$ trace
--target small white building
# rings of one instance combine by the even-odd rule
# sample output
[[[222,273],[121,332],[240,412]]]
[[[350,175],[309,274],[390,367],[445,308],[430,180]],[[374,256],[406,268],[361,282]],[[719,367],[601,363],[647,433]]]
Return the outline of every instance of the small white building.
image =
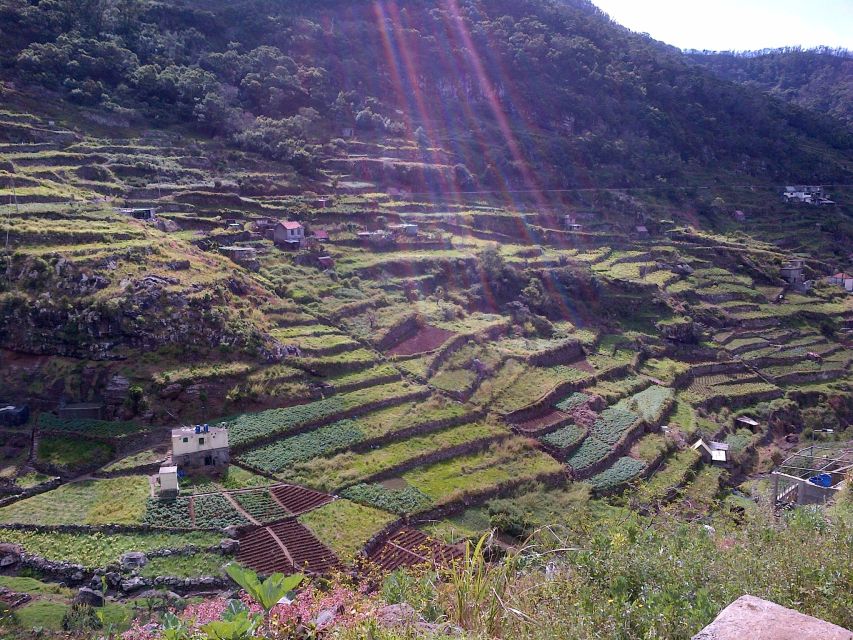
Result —
[[[288,246],[298,248],[305,242],[305,234],[303,225],[295,221],[280,221],[274,228],[274,244]]]
[[[393,232],[413,237],[417,236],[419,231],[418,225],[413,223],[402,223],[396,224],[388,225],[388,229]]]
[[[570,214],[564,216],[564,226],[566,230],[575,232],[582,230],[582,225],[578,223],[576,217]]]
[[[827,283],[843,287],[847,292],[853,292],[853,275],[848,274],[845,272],[840,272],[826,278]]]
[[[177,494],[179,490],[178,475],[178,466],[162,466],[159,470],[160,494]]]
[[[699,439],[691,448],[699,453],[704,461],[721,466],[728,466],[729,462],[729,445],[724,443],[716,442],[705,443],[704,439]]]
[[[209,427],[209,425],[197,425],[193,427],[183,427],[172,430],[172,461],[175,466],[185,469],[198,469],[213,472],[225,471],[229,463],[229,451],[228,430],[223,427]]]

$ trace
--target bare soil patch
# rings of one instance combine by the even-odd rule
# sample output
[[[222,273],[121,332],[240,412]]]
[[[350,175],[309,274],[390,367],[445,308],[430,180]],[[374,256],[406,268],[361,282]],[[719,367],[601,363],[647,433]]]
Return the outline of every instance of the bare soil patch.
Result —
[[[439,347],[452,337],[456,335],[454,332],[428,325],[424,325],[412,336],[408,338],[389,350],[389,355],[406,356],[429,352]]]

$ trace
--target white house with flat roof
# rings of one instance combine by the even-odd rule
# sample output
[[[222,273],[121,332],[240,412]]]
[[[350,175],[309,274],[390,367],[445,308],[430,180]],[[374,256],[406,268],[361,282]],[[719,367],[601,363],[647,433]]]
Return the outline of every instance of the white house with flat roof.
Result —
[[[172,430],[172,464],[184,470],[203,470],[211,472],[220,472],[225,470],[229,463],[229,451],[228,430],[223,427],[211,427],[207,425],[196,425],[192,427],[183,427]]]

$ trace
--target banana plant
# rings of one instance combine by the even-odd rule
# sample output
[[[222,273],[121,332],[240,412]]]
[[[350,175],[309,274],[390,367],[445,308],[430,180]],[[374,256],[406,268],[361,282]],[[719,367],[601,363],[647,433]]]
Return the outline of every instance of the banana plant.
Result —
[[[281,573],[274,573],[261,583],[256,572],[232,563],[226,567],[226,572],[264,611],[264,617],[268,624],[271,610],[281,600],[293,592],[303,581],[305,577],[303,574],[295,574],[287,576]]]
[[[254,637],[254,632],[259,626],[261,621],[258,616],[251,616],[248,611],[242,611],[226,619],[211,622],[201,627],[201,630],[209,640],[247,640]]]

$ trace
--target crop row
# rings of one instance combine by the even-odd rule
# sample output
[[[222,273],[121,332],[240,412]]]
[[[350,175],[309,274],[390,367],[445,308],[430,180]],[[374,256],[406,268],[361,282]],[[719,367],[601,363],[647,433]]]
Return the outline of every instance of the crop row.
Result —
[[[570,424],[540,438],[542,443],[560,450],[566,451],[579,444],[586,434],[584,429],[574,424]]]
[[[598,417],[592,427],[592,432],[599,440],[610,445],[617,443],[627,431],[637,424],[640,418],[636,413],[615,406],[604,409]]]
[[[243,493],[235,493],[233,496],[243,509],[255,519],[262,523],[271,522],[285,518],[288,514],[272,497],[266,490],[260,490]]]
[[[376,402],[410,394],[418,390],[403,382],[395,382],[390,384],[367,388],[309,403],[281,409],[274,409],[252,414],[244,414],[225,423],[229,431],[229,438],[232,446],[245,444],[261,438],[285,433],[304,425],[331,417],[337,414]]]
[[[567,465],[576,471],[581,471],[599,462],[607,456],[611,450],[611,446],[592,436],[588,436],[581,444],[579,448],[566,460]]]
[[[313,458],[341,451],[362,440],[364,435],[353,420],[342,420],[324,427],[284,439],[263,447],[251,450],[240,456],[240,460],[251,466],[272,473],[276,473],[298,462],[305,462]]]
[[[193,525],[190,512],[190,497],[178,497],[174,499],[156,499],[152,498],[148,500],[146,510],[142,522],[147,525],[171,528],[192,528]]]
[[[222,528],[233,525],[245,525],[246,521],[226,498],[218,494],[194,497],[195,525],[200,528]]]
[[[401,515],[416,512],[424,509],[432,504],[432,500],[416,488],[410,486],[400,489],[392,489],[378,483],[368,484],[361,483],[348,488],[341,492],[341,496],[358,503],[363,504]]]
[[[45,429],[75,433],[81,433],[101,437],[118,437],[133,434],[146,428],[135,423],[127,421],[108,421],[92,419],[63,419],[49,413],[42,413],[39,417],[39,426]]]
[[[646,466],[644,462],[628,457],[622,457],[617,460],[608,468],[588,480],[595,490],[600,491],[608,491],[634,479],[642,473]]]
[[[637,413],[642,419],[649,423],[655,423],[660,420],[671,405],[674,397],[674,390],[668,387],[654,385],[641,392],[636,394],[629,399],[627,403],[628,408],[633,412]]]
[[[574,392],[553,406],[560,410],[569,413],[585,403],[589,400],[589,395],[579,392]]]

